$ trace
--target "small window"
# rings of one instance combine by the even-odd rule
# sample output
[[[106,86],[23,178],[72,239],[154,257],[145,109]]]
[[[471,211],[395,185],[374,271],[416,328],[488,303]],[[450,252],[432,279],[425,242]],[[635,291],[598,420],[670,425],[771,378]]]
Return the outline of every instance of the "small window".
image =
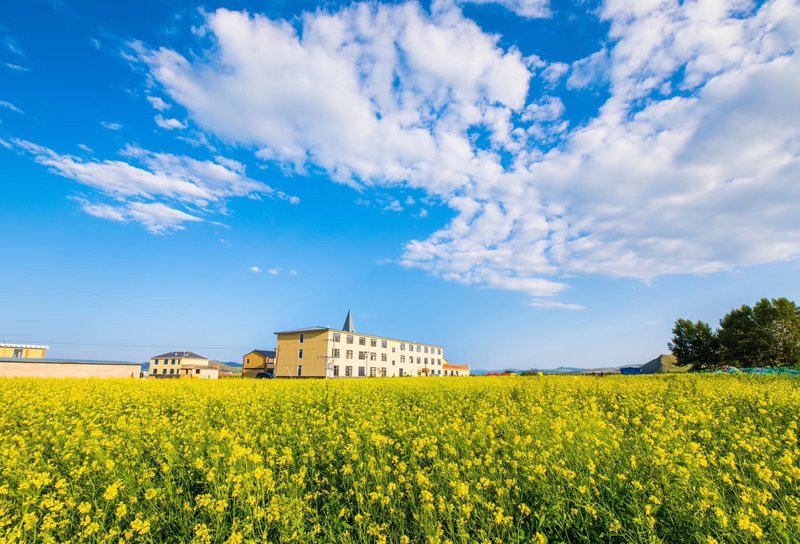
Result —
[[[382,340],[381,343],[381,347],[386,349],[388,344],[386,340]]]
[[[367,374],[365,374],[366,370],[366,367],[362,366],[359,366],[358,369],[358,376],[363,377]]]
[[[335,358],[339,358],[340,356],[340,349],[336,348],[335,347],[332,351],[332,356]]]
[[[250,359],[248,358],[246,358],[246,364],[249,365],[250,363]]]
[[[406,349],[406,345],[405,343],[401,343],[400,346],[400,350],[403,351]]]
[[[425,346],[424,349],[424,353],[426,353],[427,355],[428,351],[428,346]]]
[[[297,376],[300,377],[302,376],[302,365],[298,365],[297,368]]]
[[[364,337],[360,337],[359,340],[359,345],[363,345],[362,346],[366,345],[366,338]]]
[[[424,359],[424,364],[427,365],[428,365],[428,359],[426,356]]]
[[[334,333],[333,332],[332,337],[333,342],[340,342],[340,333]]]
[[[365,351],[360,351],[359,354],[359,360],[366,360],[367,358],[367,352]]]
[[[370,367],[370,377],[376,377],[376,368],[374,367]]]
[[[353,350],[346,350],[346,359],[353,359]]]
[[[162,373],[162,375],[164,375],[168,373],[168,372],[167,368],[163,368]]]
[[[421,352],[421,347],[422,346],[418,345],[416,346],[416,350],[418,353]]]
[[[303,357],[303,350],[302,348],[298,350],[298,359],[302,359]]]
[[[200,374],[200,369],[195,369],[195,374]]]
[[[386,362],[387,360],[387,355],[386,353],[382,353],[381,356],[381,360],[382,362]]]
[[[354,340],[354,339],[353,335],[347,335],[346,339],[346,343],[349,344],[353,344]]]
[[[338,365],[334,365],[333,368],[333,375],[334,377],[338,377],[339,375],[339,367]]]
[[[370,359],[371,361],[375,361],[376,359],[376,353],[374,352],[370,352]]]
[[[437,354],[440,355],[441,355],[441,348],[438,348]]]
[[[352,366],[348,365],[346,366],[345,367],[345,376],[350,377],[352,376]]]
[[[372,347],[376,347],[377,345],[377,339],[373,338],[371,339],[370,340],[370,346]]]
[[[381,370],[381,377],[386,377],[387,375],[387,371],[386,367],[382,367]]]
[[[169,370],[169,374],[174,374],[174,370],[176,370],[171,368]]]
[[[393,345],[392,349],[392,353],[395,353],[396,351],[396,349]]]
[[[401,368],[399,370],[399,375],[400,377],[404,376],[404,370],[405,369]]]
[[[405,363],[405,355],[401,355],[400,358],[400,363]]]
[[[421,364],[421,357],[417,357],[417,364]]]
[[[304,343],[304,334],[302,333],[300,333],[299,338],[299,343]]]

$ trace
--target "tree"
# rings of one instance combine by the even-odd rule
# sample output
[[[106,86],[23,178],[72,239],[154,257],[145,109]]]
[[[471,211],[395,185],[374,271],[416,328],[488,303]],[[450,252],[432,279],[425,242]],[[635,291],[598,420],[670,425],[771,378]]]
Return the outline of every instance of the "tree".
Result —
[[[714,368],[719,365],[719,344],[715,334],[707,323],[700,321],[694,322],[684,319],[678,319],[672,331],[673,338],[668,347],[675,356],[679,366],[691,365],[696,370]]]
[[[795,303],[785,298],[771,299],[762,298],[754,307],[744,305],[737,309],[732,310],[721,319],[718,334],[722,362],[737,367],[757,367],[792,366],[800,364],[800,310]]]

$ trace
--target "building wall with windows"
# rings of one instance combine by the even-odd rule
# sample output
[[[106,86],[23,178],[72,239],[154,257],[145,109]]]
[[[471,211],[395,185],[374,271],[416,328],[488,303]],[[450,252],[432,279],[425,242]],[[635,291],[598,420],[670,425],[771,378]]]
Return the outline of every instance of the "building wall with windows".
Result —
[[[178,377],[182,374],[181,368],[185,366],[189,366],[193,368],[210,366],[210,362],[208,358],[202,356],[192,352],[185,351],[183,352],[171,352],[155,356],[150,359],[150,366],[149,373],[151,377],[165,378]]]
[[[242,357],[242,377],[253,378],[260,374],[274,375],[276,355],[275,351],[269,350],[254,350]]]
[[[445,373],[446,360],[443,347],[433,344],[414,342],[373,335],[327,328],[312,328],[278,332],[277,363],[276,377],[297,377],[297,366],[302,364],[302,377],[332,378],[347,377],[393,377],[410,376],[414,377],[451,375]],[[469,369],[459,365],[459,375],[465,375],[463,368]],[[303,362],[297,357],[302,348]]]
[[[10,343],[0,343],[0,357],[5,358],[41,359],[46,357],[46,352],[49,348],[48,346],[38,345],[33,345]]]

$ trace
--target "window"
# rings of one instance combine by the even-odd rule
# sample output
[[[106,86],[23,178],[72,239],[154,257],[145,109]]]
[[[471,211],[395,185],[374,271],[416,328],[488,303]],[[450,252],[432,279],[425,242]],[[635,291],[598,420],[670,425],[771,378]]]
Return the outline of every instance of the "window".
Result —
[[[437,354],[440,355],[441,355],[441,348],[438,348]]]
[[[168,373],[167,367],[166,369],[165,367],[162,371],[162,375],[164,375]]]
[[[421,347],[422,346],[418,345],[416,346],[416,350],[418,353],[421,352]]]
[[[381,343],[381,347],[386,349],[388,344],[386,340],[382,340]]]
[[[176,370],[171,368],[169,370],[169,374],[174,374],[174,370]]]
[[[408,349],[413,352],[414,351],[414,347],[413,344],[409,344]]]
[[[152,364],[153,366],[157,366],[158,364],[158,360],[156,359],[154,360],[153,360]]]
[[[302,348],[298,350],[298,359],[302,359],[303,357],[303,350]]]
[[[332,337],[333,342],[340,342],[340,333],[334,333],[333,332]]]
[[[367,358],[367,352],[365,351],[360,351],[359,354],[359,360],[366,360]]]
[[[200,369],[195,369],[195,374],[200,374]]]
[[[345,367],[345,376],[350,377],[352,376],[352,366],[348,365],[346,366]]]
[[[400,346],[400,350],[403,351],[405,350],[406,346],[406,344],[405,343],[401,343]]]
[[[382,353],[381,356],[381,360],[382,362],[386,362],[387,360],[387,355],[386,353]]]
[[[366,338],[364,337],[360,337],[359,340],[359,345],[366,345]]]
[[[299,338],[299,343],[304,343],[304,333],[300,333]]]
[[[386,367],[382,367],[381,370],[381,374],[380,372],[381,377],[386,377],[387,375],[387,371]]]
[[[405,355],[401,355],[400,358],[400,363],[405,363]]]
[[[346,343],[349,344],[353,344],[354,339],[353,335],[347,335],[346,339]]]
[[[396,362],[393,358],[392,363],[393,364],[391,365],[396,366]]]
[[[421,364],[421,357],[417,357],[417,364]]]
[[[302,376],[302,365],[298,365],[297,368],[297,376],[300,377]]]
[[[353,350],[346,350],[346,359],[353,359]]]
[[[428,359],[426,356],[424,359],[424,364],[427,365],[428,365]]]
[[[376,377],[376,367],[370,367],[370,377]]]
[[[172,359],[172,364],[177,364],[177,359]]]
[[[333,368],[333,375],[334,377],[338,377],[339,375],[339,367],[338,365],[334,365]]]
[[[376,354],[375,352],[371,352],[370,355],[370,359],[371,361],[375,361],[376,359]]]
[[[404,376],[404,370],[405,369],[401,368],[399,370],[399,375],[400,377]]]
[[[358,375],[359,377],[363,377],[367,374],[365,374],[366,370],[366,367],[362,366],[359,366],[358,369]]]
[[[392,349],[392,353],[395,353],[396,351],[396,349],[393,345]]]
[[[439,365],[443,364],[441,362],[441,359],[437,359],[437,364]]]
[[[428,351],[428,346],[425,346],[424,349],[424,353],[426,353],[427,355]]]
[[[335,347],[332,351],[332,356],[335,358],[339,358],[340,356],[340,349],[336,348]]]
[[[248,358],[246,358],[246,365],[249,365],[250,363],[250,359]]]
[[[370,340],[370,346],[372,347],[376,347],[377,345],[377,339],[373,338],[371,339]]]

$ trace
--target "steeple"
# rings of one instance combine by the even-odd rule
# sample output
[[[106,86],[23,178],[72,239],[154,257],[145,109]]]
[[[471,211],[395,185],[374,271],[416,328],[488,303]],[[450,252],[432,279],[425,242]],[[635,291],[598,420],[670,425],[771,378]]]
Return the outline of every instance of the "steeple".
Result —
[[[355,329],[353,321],[350,310],[349,309],[342,330],[347,332],[351,332],[351,333],[355,332]]]

